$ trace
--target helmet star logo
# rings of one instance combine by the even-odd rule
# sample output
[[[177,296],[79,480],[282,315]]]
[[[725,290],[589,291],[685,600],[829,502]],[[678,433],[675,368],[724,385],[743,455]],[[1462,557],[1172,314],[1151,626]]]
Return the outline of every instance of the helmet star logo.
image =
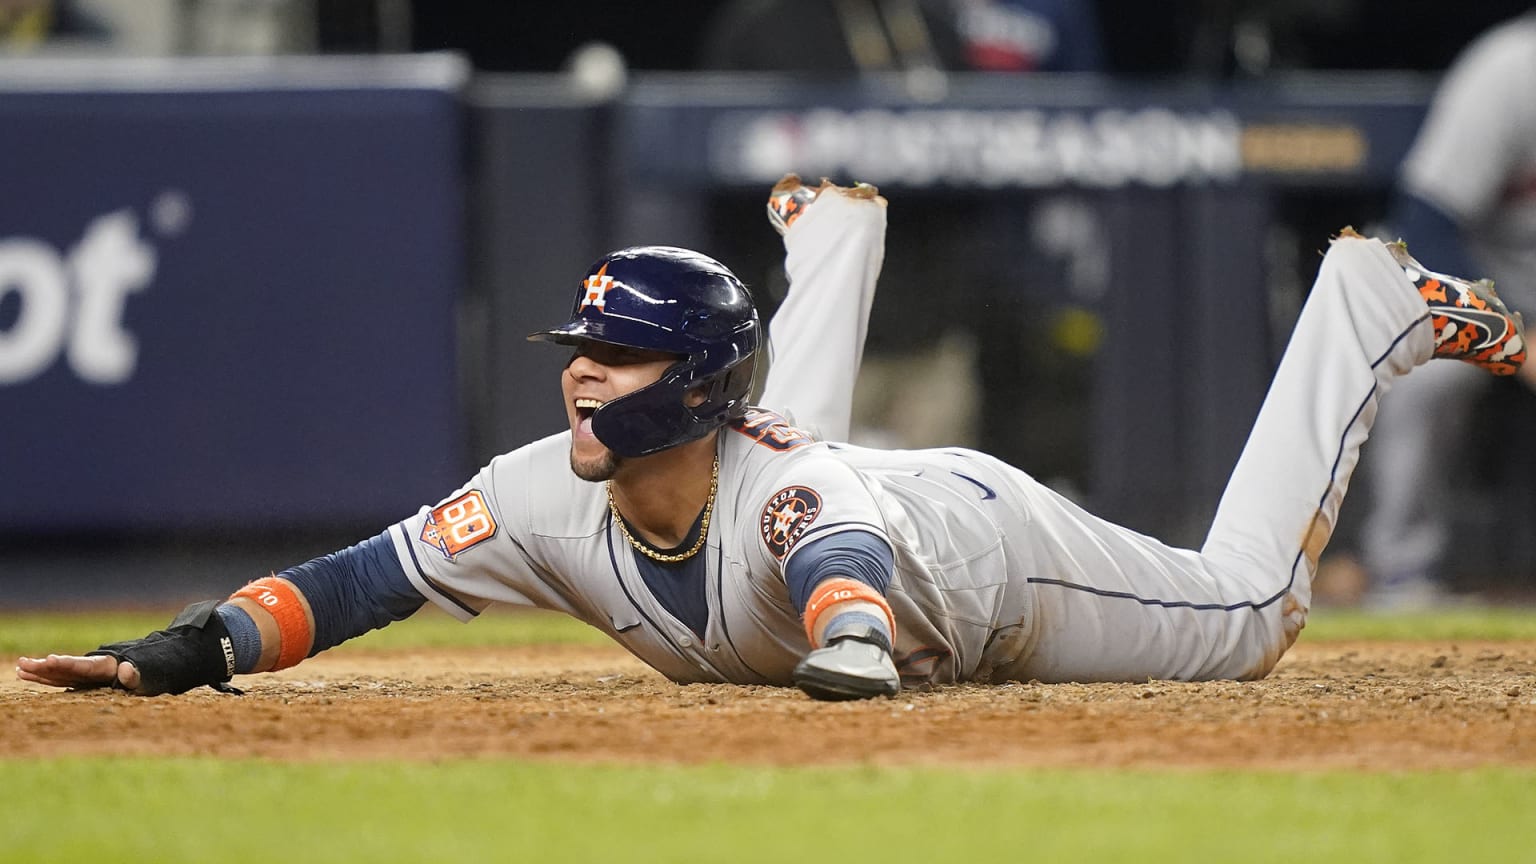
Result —
[[[606,273],[608,265],[606,261],[601,268],[585,280],[585,291],[577,311],[591,306],[600,311],[605,311],[605,297],[607,292],[612,286],[614,279]]]

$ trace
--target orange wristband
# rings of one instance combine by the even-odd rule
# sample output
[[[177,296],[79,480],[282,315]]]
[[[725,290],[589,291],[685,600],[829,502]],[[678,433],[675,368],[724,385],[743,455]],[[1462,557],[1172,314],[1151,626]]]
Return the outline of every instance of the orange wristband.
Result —
[[[313,632],[305,605],[299,593],[285,580],[275,577],[267,577],[248,584],[231,596],[248,598],[272,615],[278,625],[279,639],[278,659],[269,672],[294,666],[307,657],[313,642]]]
[[[829,609],[844,602],[856,601],[870,603],[878,607],[885,615],[894,641],[896,627],[893,613],[885,598],[873,587],[861,581],[844,577],[836,577],[824,581],[815,588],[807,604],[804,617],[808,641],[815,647],[816,624],[821,615]]]

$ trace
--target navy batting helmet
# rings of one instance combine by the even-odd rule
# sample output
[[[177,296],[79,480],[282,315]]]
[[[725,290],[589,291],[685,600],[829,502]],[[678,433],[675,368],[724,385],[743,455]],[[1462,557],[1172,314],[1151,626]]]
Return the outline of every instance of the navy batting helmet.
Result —
[[[622,249],[602,257],[588,270],[579,288],[571,319],[559,327],[531,334],[529,340],[575,345],[587,340],[681,355],[682,359],[667,369],[657,382],[600,406],[592,417],[593,434],[608,448],[622,457],[645,456],[701,437],[745,412],[753,379],[754,359],[762,327],[748,291],[728,268],[704,254],[676,247],[647,246]],[[702,403],[689,407],[684,398],[696,389],[704,395]]]

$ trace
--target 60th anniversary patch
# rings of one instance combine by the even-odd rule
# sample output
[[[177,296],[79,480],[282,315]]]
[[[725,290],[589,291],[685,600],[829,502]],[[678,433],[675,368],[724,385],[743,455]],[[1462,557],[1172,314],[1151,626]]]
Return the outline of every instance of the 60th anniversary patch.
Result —
[[[445,502],[428,513],[419,538],[423,542],[434,548],[451,562],[457,555],[494,536],[497,526],[481,492],[473,489],[453,499]]]

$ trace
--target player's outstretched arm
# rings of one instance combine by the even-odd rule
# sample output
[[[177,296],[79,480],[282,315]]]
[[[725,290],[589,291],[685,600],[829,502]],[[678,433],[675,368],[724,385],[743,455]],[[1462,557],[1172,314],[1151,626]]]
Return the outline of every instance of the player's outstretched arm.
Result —
[[[210,600],[190,605],[165,628],[138,639],[106,644],[84,656],[62,655],[20,659],[16,675],[22,680],[55,687],[84,688],[112,686],[140,695],[178,694],[203,685],[221,687],[235,675],[281,670],[348,639],[411,615],[425,600],[409,582],[394,555],[386,533],[363,543],[250,583],[222,602]]]

